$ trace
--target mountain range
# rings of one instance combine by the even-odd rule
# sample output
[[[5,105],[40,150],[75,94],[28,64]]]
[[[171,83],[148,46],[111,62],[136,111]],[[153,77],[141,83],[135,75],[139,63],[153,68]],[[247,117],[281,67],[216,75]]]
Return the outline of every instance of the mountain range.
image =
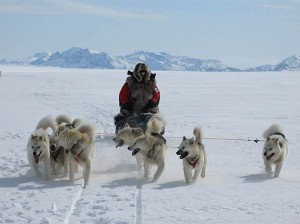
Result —
[[[162,52],[158,53],[141,51],[137,51],[131,54],[124,56],[115,56],[102,52],[93,51],[85,48],[74,47],[62,52],[48,53],[50,52],[41,52],[22,60],[9,62],[4,59],[0,60],[0,64],[13,64],[45,66],[50,66],[66,68],[88,68],[111,69],[133,69],[136,64],[140,62],[143,62],[148,64],[152,70],[169,71],[208,71],[213,72],[226,71],[246,71],[250,72],[273,71],[300,71],[300,56],[292,56],[285,59],[275,65],[264,65],[243,70],[238,68],[230,67],[224,64],[220,60],[214,59],[202,59],[180,56],[174,56]]]

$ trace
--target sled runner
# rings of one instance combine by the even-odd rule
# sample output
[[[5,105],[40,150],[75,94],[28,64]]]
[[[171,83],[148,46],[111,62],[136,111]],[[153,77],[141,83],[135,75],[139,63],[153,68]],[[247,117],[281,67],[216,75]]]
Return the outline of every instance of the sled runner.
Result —
[[[154,115],[150,113],[140,113],[139,115],[127,117],[123,119],[116,123],[116,128],[115,133],[117,134],[119,131],[120,130],[124,128],[126,123],[128,123],[130,127],[140,127],[146,130],[149,119]]]

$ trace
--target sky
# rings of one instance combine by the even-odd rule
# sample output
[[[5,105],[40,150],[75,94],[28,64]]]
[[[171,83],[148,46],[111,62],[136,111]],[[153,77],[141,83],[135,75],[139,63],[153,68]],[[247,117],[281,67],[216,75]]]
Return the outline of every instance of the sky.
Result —
[[[300,101],[296,96],[300,94],[299,84],[300,78],[299,72],[242,73],[184,72],[169,71],[157,73],[156,77],[161,93],[160,110],[167,122],[164,136],[167,142],[167,152],[164,171],[156,183],[150,183],[157,168],[152,166],[150,180],[143,179],[143,170],[136,171],[136,161],[126,146],[116,148],[112,138],[114,131],[113,116],[119,111],[118,98],[119,90],[126,78],[126,74],[120,75],[120,70],[70,69],[66,68],[0,65],[1,74],[0,83],[0,223],[29,224],[42,224],[162,224],[239,224],[243,223],[258,224],[299,224],[300,216],[300,159]],[[48,115],[55,117],[62,114],[68,114],[72,119],[81,118],[95,125],[98,134],[94,141],[95,151],[92,163],[92,172],[89,185],[82,190],[82,170],[76,174],[76,183],[70,183],[67,177],[55,174],[53,180],[45,181],[44,177],[40,178],[36,177],[28,162],[26,149],[27,143],[39,120]],[[201,127],[207,158],[206,176],[193,184],[187,185],[184,178],[182,162],[176,154],[183,136],[191,139],[195,125]],[[284,160],[279,179],[265,173],[262,155],[264,142],[246,141],[257,139],[262,140],[262,133],[273,123],[277,123],[288,140],[289,154]],[[42,163],[40,169],[44,175]]]
[[[159,0],[148,1],[142,0],[113,0],[109,1],[95,0],[80,1],[70,0],[29,0],[25,1],[15,0],[0,0],[0,58],[11,60],[25,58],[39,52],[50,52],[63,51],[73,47],[81,47],[114,55],[126,55],[140,50],[154,52],[165,52],[173,55],[194,57],[204,59],[218,59],[229,66],[244,68],[266,64],[275,64],[287,57],[294,55],[299,55],[300,49],[300,0],[192,0],[188,1],[182,0],[163,1]]]

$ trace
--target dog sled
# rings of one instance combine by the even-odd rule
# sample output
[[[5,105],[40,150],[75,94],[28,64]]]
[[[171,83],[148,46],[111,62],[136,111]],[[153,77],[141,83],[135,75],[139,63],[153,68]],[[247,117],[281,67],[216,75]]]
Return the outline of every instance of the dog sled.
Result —
[[[126,123],[131,127],[136,128],[136,127],[140,127],[145,131],[147,127],[147,124],[150,119],[153,115],[152,113],[140,113],[140,114],[133,116],[126,117],[116,123],[116,128],[115,133],[117,134],[120,130],[124,128]]]

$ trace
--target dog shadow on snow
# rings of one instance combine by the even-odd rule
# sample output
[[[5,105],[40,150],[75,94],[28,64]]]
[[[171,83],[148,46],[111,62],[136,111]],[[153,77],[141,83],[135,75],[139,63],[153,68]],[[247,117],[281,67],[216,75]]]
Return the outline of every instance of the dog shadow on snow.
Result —
[[[165,183],[159,184],[160,185],[152,189],[162,190],[163,189],[167,189],[176,188],[189,186],[182,180],[180,181],[174,181]]]
[[[114,180],[107,184],[102,185],[103,188],[115,188],[127,186],[130,187],[136,186],[138,187],[144,185],[142,184],[150,183],[147,181],[142,179],[138,179],[135,177],[129,177],[125,178],[119,179]]]
[[[40,189],[53,188],[71,186],[71,185],[67,179],[62,179],[59,177],[55,178],[51,180],[44,180],[46,179],[36,177],[30,168],[25,174],[17,176],[8,176],[0,177],[0,188],[16,188],[19,190],[27,190]],[[78,184],[74,184],[72,185],[76,185]]]
[[[272,180],[274,179],[271,175],[264,173],[261,173],[257,174],[252,174],[244,176],[239,177],[245,180],[244,181],[244,182],[253,183],[260,183],[266,181]]]
[[[158,190],[172,188],[185,187],[186,185],[184,181],[176,181],[159,184],[160,183],[151,183],[150,180],[148,180],[141,178],[141,179],[134,177],[128,177],[126,178],[118,179],[111,182],[102,186],[104,188],[116,188],[126,186],[132,187],[135,186],[138,188],[140,188],[144,185],[149,185],[153,184],[155,187],[152,189],[156,189]]]
[[[117,164],[117,165],[109,169],[105,170],[99,173],[108,174],[125,173],[131,172],[136,170],[136,165],[134,164]],[[95,173],[97,173],[97,171],[92,172]]]

